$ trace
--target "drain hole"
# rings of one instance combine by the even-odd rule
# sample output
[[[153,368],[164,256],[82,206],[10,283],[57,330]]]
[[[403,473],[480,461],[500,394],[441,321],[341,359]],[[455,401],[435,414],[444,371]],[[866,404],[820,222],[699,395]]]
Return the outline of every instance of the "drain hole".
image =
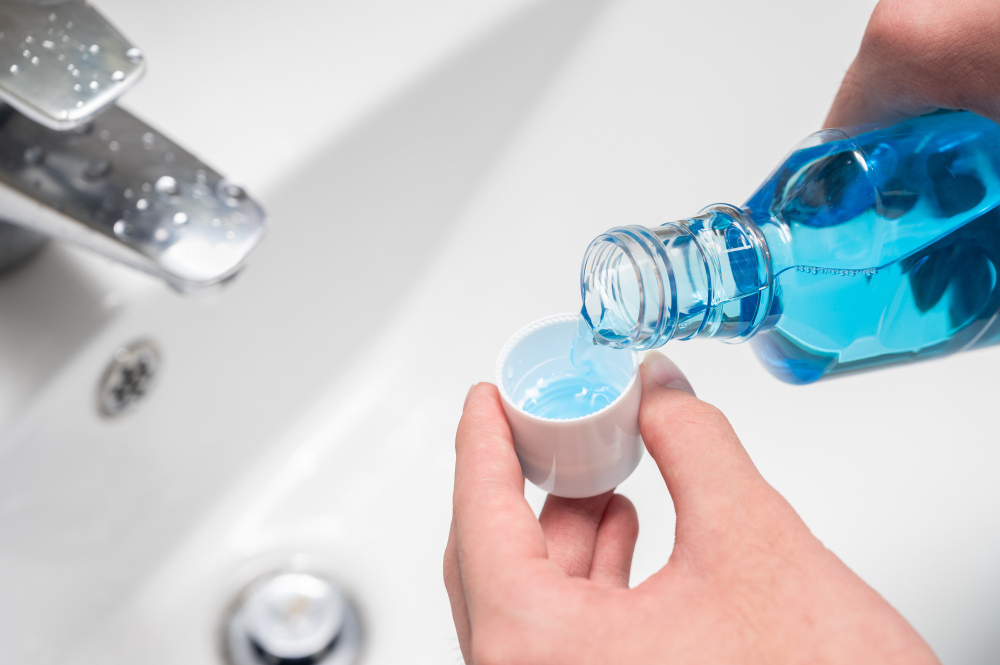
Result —
[[[109,418],[118,417],[134,409],[153,387],[160,364],[160,353],[155,345],[148,341],[141,341],[117,349],[102,378],[98,392],[98,409],[102,416]]]

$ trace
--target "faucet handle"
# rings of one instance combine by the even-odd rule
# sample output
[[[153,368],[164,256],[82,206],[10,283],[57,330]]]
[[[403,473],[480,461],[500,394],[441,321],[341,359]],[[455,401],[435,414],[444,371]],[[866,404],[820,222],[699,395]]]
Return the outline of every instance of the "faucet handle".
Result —
[[[110,105],[140,78],[145,68],[144,55],[93,8],[82,0],[0,0],[0,99],[34,121],[55,130],[64,130],[79,126]]]

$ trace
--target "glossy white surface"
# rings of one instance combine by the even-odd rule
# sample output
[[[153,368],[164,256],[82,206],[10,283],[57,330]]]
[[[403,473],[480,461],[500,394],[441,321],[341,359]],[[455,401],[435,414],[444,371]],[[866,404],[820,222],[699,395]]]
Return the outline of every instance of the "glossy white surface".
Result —
[[[612,224],[665,222],[718,200],[741,202],[790,147],[819,124],[860,39],[872,2],[666,2],[654,0],[343,0],[327,3],[176,2],[166,5],[107,0],[98,5],[148,55],[149,75],[123,103],[225,173],[241,177],[269,209],[273,228],[244,275],[221,294],[183,299],[144,277],[65,248],[50,247],[32,266],[0,281],[0,631],[5,657],[22,664],[218,664],[217,633],[224,606],[247,579],[298,552],[343,583],[360,605],[367,632],[366,664],[458,662],[459,657],[439,567],[449,523],[454,430],[468,385],[492,377],[497,350],[523,322],[576,307],[578,264],[588,240]],[[668,348],[701,395],[726,411],[764,476],[788,498],[820,538],[907,617],[948,663],[1000,660],[1000,529],[1000,447],[995,414],[1000,348],[803,387],[781,385],[757,366],[750,349],[696,341]],[[94,387],[115,346],[140,337],[155,338],[165,358],[159,386],[139,413],[114,423],[97,419]],[[642,527],[632,579],[638,582],[662,565],[671,550],[673,519],[669,498],[648,455],[621,489],[637,504]]]

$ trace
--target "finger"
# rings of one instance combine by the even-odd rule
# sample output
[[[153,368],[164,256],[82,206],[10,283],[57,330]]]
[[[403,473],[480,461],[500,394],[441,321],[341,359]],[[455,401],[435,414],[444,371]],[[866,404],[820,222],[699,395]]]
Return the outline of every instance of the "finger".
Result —
[[[644,442],[665,481],[675,506],[679,538],[683,522],[688,521],[710,527],[730,514],[748,484],[763,481],[725,416],[714,407],[696,398],[690,391],[690,384],[675,364],[659,353],[648,353],[641,368],[642,392],[639,416],[640,431]]]
[[[638,518],[633,504],[624,496],[615,494],[611,498],[606,507],[598,529],[589,578],[598,585],[610,588],[628,588],[632,559],[639,529]]]
[[[493,598],[489,590],[514,583],[523,564],[530,559],[544,559],[546,554],[545,542],[540,526],[523,493],[523,479],[514,448],[510,429],[503,412],[496,386],[481,382],[471,389],[458,429],[456,440],[456,469],[453,502],[459,558],[470,618],[474,620],[478,598]]]
[[[882,0],[872,14],[857,56],[846,75],[825,123],[829,127],[847,126],[866,123],[891,121],[923,114],[940,108],[969,110],[1000,123],[1000,98],[995,94],[1000,87],[1000,50],[995,46],[1000,40],[1000,17],[991,3],[945,0]]]
[[[472,662],[470,649],[471,641],[471,629],[467,609],[464,589],[461,579],[455,523],[453,518],[444,557],[444,582],[450,601],[452,613],[460,648],[464,662],[468,663]]]
[[[570,499],[549,495],[538,518],[544,534],[549,559],[557,564],[570,577],[587,577],[589,573],[599,525],[612,494],[608,492],[597,496],[581,499]]]

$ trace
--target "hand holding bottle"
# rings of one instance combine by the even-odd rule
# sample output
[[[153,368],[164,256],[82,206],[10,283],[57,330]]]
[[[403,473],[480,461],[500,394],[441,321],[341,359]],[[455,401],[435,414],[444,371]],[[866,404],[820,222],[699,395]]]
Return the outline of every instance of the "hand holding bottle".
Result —
[[[847,72],[825,124],[829,128],[876,122],[891,122],[941,109],[965,109],[1000,124],[1000,18],[995,1],[988,0],[880,0],[870,19],[858,55]]]
[[[445,556],[445,578],[465,662],[477,665],[574,665],[618,663],[832,663],[929,664],[938,662],[931,650],[899,614],[815,538],[788,503],[761,477],[723,414],[696,398],[682,373],[663,356],[651,353],[642,367],[643,390],[640,423],[643,438],[669,489],[677,513],[676,542],[669,562],[634,590],[627,587],[638,526],[634,509],[625,497],[609,494],[583,500],[548,499],[538,520],[524,498],[522,475],[495,387],[481,383],[471,389],[458,430],[453,524]]]
[[[827,125],[841,127],[811,134],[781,163],[742,206],[713,205],[695,216],[654,227],[618,226],[595,238],[586,252],[582,274],[585,310],[600,342],[622,347],[655,348],[672,339],[747,339],[767,369],[786,382],[804,384],[837,374],[938,357],[1000,343],[1000,288],[995,277],[1000,270],[1000,25],[995,2],[968,0],[883,0],[875,9],[859,51],[827,119]],[[963,112],[930,113],[940,109]]]
[[[481,383],[470,392],[458,431],[454,516],[445,558],[445,577],[464,658],[472,665],[624,663],[896,663],[938,663],[932,651],[898,613],[815,539],[794,511],[761,477],[723,415],[694,397],[684,376],[666,359],[651,353],[642,369],[643,391],[640,422],[643,438],[667,485],[677,513],[676,542],[668,564],[634,590],[627,585],[638,525],[631,503],[616,494],[572,501],[549,497],[537,521],[523,497],[523,481],[495,388]],[[881,0],[869,23],[859,54],[848,72],[827,119],[826,127],[892,122],[942,109],[964,109],[1000,124],[1000,22],[993,3],[985,0]],[[926,261],[906,265],[920,311],[935,307],[943,296],[945,267],[929,248]],[[950,186],[928,197],[949,220],[965,211],[955,197],[973,189]],[[965,231],[980,250],[997,237],[994,223],[984,215]],[[965,331],[976,317],[966,296],[948,310],[950,325]],[[962,259],[964,278],[955,293],[974,294],[984,290],[966,287],[978,263]],[[958,155],[947,173],[969,185],[967,174],[955,171]],[[922,265],[934,279],[924,279],[918,269]],[[992,300],[975,309],[991,312]]]

